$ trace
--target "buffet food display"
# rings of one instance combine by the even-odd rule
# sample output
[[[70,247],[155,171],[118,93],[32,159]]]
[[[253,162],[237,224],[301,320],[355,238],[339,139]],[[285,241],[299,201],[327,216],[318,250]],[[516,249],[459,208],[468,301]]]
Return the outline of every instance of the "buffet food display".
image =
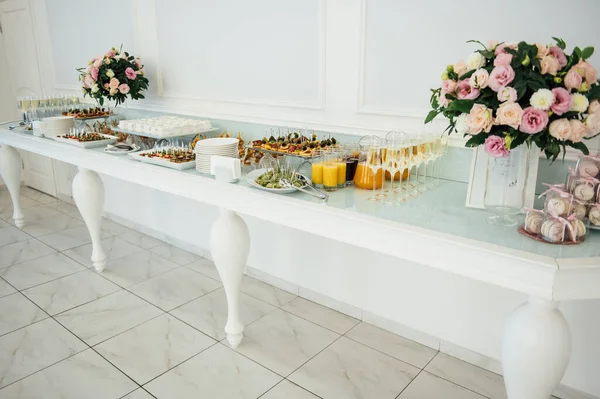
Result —
[[[98,107],[92,108],[84,108],[80,109],[76,108],[70,108],[67,110],[62,112],[62,116],[71,116],[77,119],[95,119],[104,118],[108,117],[112,115],[112,111],[107,109]]]
[[[317,134],[313,133],[309,138],[297,132],[293,132],[286,135],[277,137],[271,135],[269,138],[265,137],[263,139],[252,141],[250,148],[255,150],[269,152],[276,155],[290,155],[309,158],[313,156],[316,151],[339,147],[337,141],[333,136],[325,139],[319,140]]]
[[[134,134],[144,136],[160,139],[177,137],[211,131],[214,130],[210,121],[169,116],[163,116],[159,117],[139,119],[135,120],[121,120],[118,125],[118,130],[124,133]]]
[[[195,165],[196,156],[193,148],[189,145],[168,145],[149,150],[138,152],[128,154],[135,159],[142,162],[149,163],[174,169],[183,170],[193,168]]]
[[[116,137],[93,132],[86,131],[83,129],[73,129],[67,134],[60,135],[53,137],[54,140],[85,148],[90,148],[102,146],[115,143],[117,141]]]
[[[318,134],[299,130],[267,137],[247,143],[238,132],[235,138],[225,131],[214,138],[208,132],[216,130],[209,121],[169,116],[133,120],[89,122],[80,129],[73,128],[76,115],[101,115],[105,110],[98,108],[85,113],[69,110],[62,116],[45,118],[42,131],[54,140],[85,148],[104,146],[104,151],[113,154],[127,154],[135,160],[178,170],[195,168],[199,173],[210,174],[213,156],[238,159],[254,169],[245,174],[250,186],[266,191],[283,194],[305,191],[324,200],[328,195],[316,190],[334,191],[349,186],[373,191],[372,200],[393,204],[412,198],[428,187],[429,182],[420,180],[419,167],[436,162],[446,152],[445,140],[427,135],[410,135],[400,132],[391,132],[383,139],[376,136],[364,136],[358,143],[342,144],[334,137],[319,138]],[[557,244],[576,244],[584,241],[590,229],[600,229],[600,157],[581,156],[576,169],[569,172],[565,184],[548,185],[543,210],[528,209],[519,231],[532,239]],[[151,149],[142,150],[132,139],[147,139]],[[194,133],[193,138],[174,143],[173,138]],[[131,135],[122,128],[136,130]],[[400,182],[395,189],[393,181]],[[411,181],[413,170],[416,180]],[[386,190],[386,180],[391,182]]]

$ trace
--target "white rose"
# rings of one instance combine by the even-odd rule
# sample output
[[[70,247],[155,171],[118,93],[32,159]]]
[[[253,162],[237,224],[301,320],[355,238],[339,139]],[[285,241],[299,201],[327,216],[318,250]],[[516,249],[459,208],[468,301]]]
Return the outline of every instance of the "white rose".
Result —
[[[112,69],[108,69],[106,72],[106,76],[110,78],[113,78],[115,75],[113,70]]]
[[[98,92],[99,91],[99,87],[98,84],[94,84],[91,88],[91,92],[94,93]]]
[[[555,102],[555,96],[553,92],[547,89],[539,89],[532,95],[530,99],[530,103],[535,109],[547,111]],[[587,104],[586,107],[587,110]]]
[[[486,62],[486,60],[484,56],[477,52],[473,52],[467,59],[466,63],[468,70],[471,70],[478,69],[484,66]]]
[[[489,73],[484,69],[477,69],[473,74],[470,79],[470,85],[475,88],[479,89],[483,89],[487,87],[488,87],[489,75]]]
[[[461,134],[465,134],[469,131],[469,127],[467,123],[467,115],[469,114],[463,113],[456,119],[455,126],[457,133]]]
[[[585,95],[578,93],[576,93],[571,95],[573,102],[573,107],[572,105],[571,111],[579,112],[580,113],[584,112],[588,109],[589,103],[589,101]]]

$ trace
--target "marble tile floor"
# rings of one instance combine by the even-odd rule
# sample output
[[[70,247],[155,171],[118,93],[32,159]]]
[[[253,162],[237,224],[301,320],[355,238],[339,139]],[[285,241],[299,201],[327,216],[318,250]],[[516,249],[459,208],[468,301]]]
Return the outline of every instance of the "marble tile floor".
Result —
[[[91,248],[87,234],[80,234],[81,223],[74,207],[28,188],[21,193],[27,200],[28,227],[21,231],[12,226],[8,194],[0,189],[0,203],[5,205],[0,217],[0,399],[62,398],[67,399],[168,399],[204,398],[217,399],[431,399],[501,399],[506,397],[501,376],[489,372],[247,276],[243,279],[241,301],[243,321],[246,325],[244,341],[236,350],[230,349],[223,332],[226,316],[226,303],[223,288],[212,262],[110,221],[103,221],[104,243],[110,262],[104,273],[96,273],[89,261]]]

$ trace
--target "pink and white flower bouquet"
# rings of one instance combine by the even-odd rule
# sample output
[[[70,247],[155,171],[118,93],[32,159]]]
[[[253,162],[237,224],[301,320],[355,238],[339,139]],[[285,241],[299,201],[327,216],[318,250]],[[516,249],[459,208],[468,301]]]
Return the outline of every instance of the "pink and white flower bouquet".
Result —
[[[83,90],[84,96],[88,95],[98,101],[100,105],[104,105],[104,99],[115,100],[117,105],[124,102],[128,95],[133,99],[141,99],[145,98],[142,92],[148,88],[149,81],[145,76],[143,66],[139,58],[136,58],[127,52],[122,52],[113,47],[110,51],[103,55],[90,60],[87,67],[77,69],[80,74],[79,79]]]
[[[582,49],[576,47],[570,55],[565,54],[566,43],[555,37],[556,45],[517,43],[491,43],[486,46],[475,40],[484,48],[470,55],[466,62],[462,60],[448,67],[442,75],[442,87],[432,90],[431,105],[433,109],[424,122],[428,123],[441,113],[449,120],[448,133],[457,132],[469,137],[466,146],[475,147],[483,144],[486,152],[495,157],[504,157],[513,149],[523,144],[535,144],[553,161],[569,146],[588,154],[588,147],[581,141],[600,134],[600,87],[596,70],[586,61],[594,52],[593,46]]]

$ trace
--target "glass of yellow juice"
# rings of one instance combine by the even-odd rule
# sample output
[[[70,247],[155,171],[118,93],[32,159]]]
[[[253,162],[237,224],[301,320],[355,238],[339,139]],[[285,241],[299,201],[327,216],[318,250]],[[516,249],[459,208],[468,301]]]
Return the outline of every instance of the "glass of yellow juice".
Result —
[[[312,177],[312,181],[316,188],[323,188],[323,180],[324,158],[324,154],[321,150],[316,150],[313,155],[311,167]]]
[[[327,153],[323,164],[323,186],[326,191],[335,191],[338,186],[338,163],[337,153],[332,151]]]

